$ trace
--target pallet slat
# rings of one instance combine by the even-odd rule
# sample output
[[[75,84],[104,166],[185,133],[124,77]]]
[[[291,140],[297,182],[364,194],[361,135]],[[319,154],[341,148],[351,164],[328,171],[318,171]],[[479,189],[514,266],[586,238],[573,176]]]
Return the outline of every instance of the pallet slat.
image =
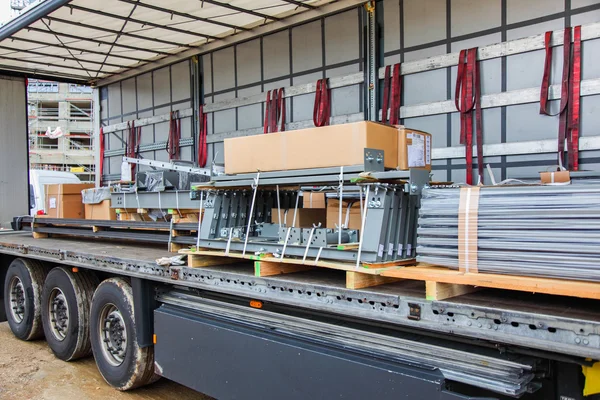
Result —
[[[381,272],[382,276],[418,280],[430,282],[501,289],[566,296],[594,299],[600,300],[600,283],[592,282],[554,279],[546,278],[479,273],[468,273],[436,266],[415,266]],[[460,295],[460,289],[446,287],[437,291],[442,295],[452,294],[453,289]],[[441,298],[432,298],[432,300],[441,300]]]

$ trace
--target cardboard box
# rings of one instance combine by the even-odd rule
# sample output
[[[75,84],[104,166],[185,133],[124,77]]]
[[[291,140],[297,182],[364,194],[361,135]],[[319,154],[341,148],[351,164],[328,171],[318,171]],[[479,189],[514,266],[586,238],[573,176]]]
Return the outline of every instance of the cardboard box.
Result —
[[[407,170],[410,168],[415,168],[431,170],[431,159],[432,139],[431,134],[402,126],[398,126],[398,130],[399,134],[398,139],[398,169],[403,170]]]
[[[540,178],[542,184],[555,184],[559,183],[562,184],[570,181],[570,171],[549,171],[547,172],[540,172]]]
[[[226,139],[224,144],[225,170],[226,174],[249,173],[259,171],[269,171],[361,165],[364,163],[364,148],[384,149],[384,165],[388,168],[396,168],[398,156],[398,131],[395,127],[373,122],[363,121],[359,122],[252,136]]]
[[[85,215],[85,219],[94,220],[117,220],[116,209],[110,207],[110,200],[104,200],[97,204],[84,204]]]
[[[84,206],[82,202],[82,198],[81,191],[95,186],[92,184],[53,184],[51,185],[45,185],[45,211],[49,218],[61,218],[84,219]]]
[[[342,206],[342,224],[346,224],[346,220],[348,220],[348,229],[360,230],[361,226],[361,217],[360,202],[357,198],[355,202],[343,201]],[[326,227],[328,228],[335,229],[339,221],[339,199],[329,199],[327,203],[327,218]]]
[[[319,192],[303,192],[303,208],[326,208],[325,193]]]
[[[326,221],[326,211],[324,208],[320,209],[314,208],[297,208],[295,227],[308,228],[312,228],[313,224],[318,225],[320,222],[323,227]],[[285,226],[291,227],[294,219],[294,209],[288,209],[286,215],[286,210],[281,209],[281,217]],[[274,208],[271,215],[272,223],[279,224],[279,216],[278,209]]]

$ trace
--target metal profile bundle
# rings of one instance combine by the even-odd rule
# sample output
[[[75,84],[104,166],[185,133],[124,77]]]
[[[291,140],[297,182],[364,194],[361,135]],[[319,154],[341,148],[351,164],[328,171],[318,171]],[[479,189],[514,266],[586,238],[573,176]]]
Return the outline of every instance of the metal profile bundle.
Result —
[[[363,166],[274,172],[219,177],[213,184],[199,187],[195,198],[201,197],[201,207],[204,214],[196,244],[200,247],[231,251],[258,253],[271,253],[282,258],[286,256],[340,261],[377,263],[394,261],[414,258],[416,239],[416,222],[421,188],[428,182],[429,174],[426,170],[376,172],[368,175],[373,179],[363,179],[359,186],[354,182],[364,170]],[[334,190],[337,195],[343,198],[344,191],[360,192],[361,216],[361,232],[338,225],[335,230],[315,226],[311,228],[299,228],[292,222],[291,227],[272,223],[271,210],[290,208],[289,212],[295,214],[298,205],[295,188],[292,193],[278,190],[278,185],[297,188],[303,185],[314,185],[319,190]],[[336,247],[343,243],[354,243],[356,248],[340,250]],[[290,196],[286,205],[282,203],[282,193]]]
[[[463,270],[467,272],[483,272],[595,281],[600,281],[600,186],[589,184],[574,184],[563,186],[512,186],[469,188],[428,189],[423,191],[418,230],[418,243],[417,252],[419,261]]]

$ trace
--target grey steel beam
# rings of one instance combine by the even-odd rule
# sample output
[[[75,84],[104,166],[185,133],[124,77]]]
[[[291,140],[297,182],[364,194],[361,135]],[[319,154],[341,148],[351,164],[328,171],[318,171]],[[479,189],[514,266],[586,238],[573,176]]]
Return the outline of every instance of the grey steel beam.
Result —
[[[127,21],[139,24],[143,26],[145,25],[182,34],[205,38],[214,40],[219,38],[209,35],[195,32],[177,28],[171,26],[158,24],[151,22],[123,16],[89,8],[70,4],[68,7],[72,9],[111,18]]]
[[[72,0],[47,0],[39,4],[34,8],[27,12],[18,16],[4,25],[0,27],[0,41],[4,40],[20,30],[27,27],[40,19],[57,10],[71,1]]]
[[[99,26],[96,26],[79,22],[71,21],[60,18],[52,17],[45,17],[50,21],[54,21],[65,24],[76,26],[83,28],[97,30],[106,33],[114,34],[118,36],[125,36],[134,38],[142,40],[150,41],[167,45],[171,46],[192,48],[195,47],[185,43],[175,42],[164,40],[158,38],[154,38],[149,36],[140,35],[128,32],[123,31],[119,31]]]
[[[65,60],[75,61],[88,63],[95,64],[103,64],[109,66],[120,68],[130,68],[127,66],[110,63],[104,63],[97,61],[88,60],[76,58],[68,56],[63,56],[26,49],[19,49],[0,45],[0,49],[3,49],[17,52],[26,53],[48,57],[57,58]]]
[[[30,27],[26,29],[36,32],[51,35],[55,35],[82,41],[86,41],[96,43],[100,45],[114,46],[136,51],[141,51],[154,54],[163,55],[171,55],[171,53],[155,50],[147,49],[139,47],[110,42],[97,39],[84,37],[67,33],[65,32],[51,31],[33,27]]]
[[[46,47],[60,48],[82,53],[87,53],[99,55],[106,56],[106,53],[98,51],[87,49],[69,46],[50,43],[20,37],[16,36],[12,36],[9,38],[11,41],[15,40],[27,43],[35,44]],[[131,57],[127,55],[117,54],[111,53],[109,57],[119,58],[139,62],[146,62],[147,60],[139,58]]]
[[[25,59],[12,57],[8,57],[0,54],[0,59],[3,59],[15,61],[34,64],[43,65],[47,67],[60,68],[78,70],[89,72],[101,72],[98,70],[94,70],[80,67],[63,65],[57,65],[46,62],[37,61],[30,59]]]
[[[202,3],[210,4],[228,9],[239,12],[245,14],[252,15],[267,20],[276,21],[280,21],[281,19],[277,17],[271,16],[248,9],[242,8],[231,4],[213,0],[201,0]]]
[[[135,5],[139,7],[151,9],[156,11],[160,11],[165,13],[191,19],[197,21],[221,26],[240,31],[247,31],[248,29],[244,27],[235,25],[220,21],[207,18],[199,17],[192,14],[177,11],[138,1],[130,0],[119,0],[119,1],[130,4]]]
[[[180,191],[150,192],[114,193],[111,194],[111,208],[132,209],[140,208],[145,209],[198,209],[200,205],[199,200],[191,200],[190,195],[190,191],[185,191]]]

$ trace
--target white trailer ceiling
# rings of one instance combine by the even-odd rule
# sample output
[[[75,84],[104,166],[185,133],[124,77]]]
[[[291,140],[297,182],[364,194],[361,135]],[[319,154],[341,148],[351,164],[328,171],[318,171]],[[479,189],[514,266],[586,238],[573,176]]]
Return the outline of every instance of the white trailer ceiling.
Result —
[[[321,0],[231,0],[227,1],[203,0],[47,0],[0,28],[0,70],[26,73],[31,76],[36,75],[105,84],[123,77],[130,76],[198,54],[318,17],[360,4],[360,0],[349,1]]]

